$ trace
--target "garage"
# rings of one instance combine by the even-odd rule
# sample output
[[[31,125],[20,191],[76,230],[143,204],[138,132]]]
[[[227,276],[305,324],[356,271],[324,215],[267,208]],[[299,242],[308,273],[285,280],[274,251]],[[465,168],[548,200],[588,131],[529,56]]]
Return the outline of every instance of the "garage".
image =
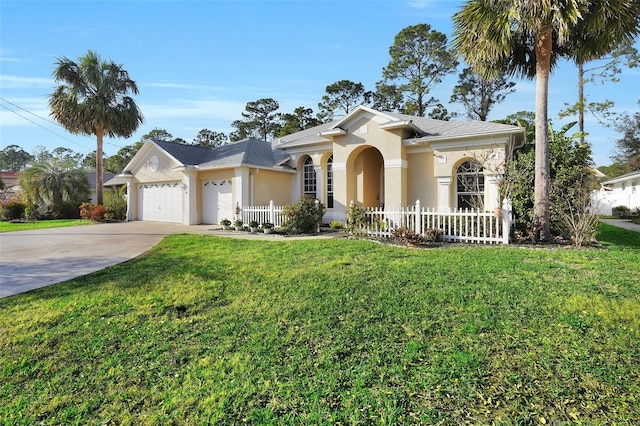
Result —
[[[225,218],[229,219],[233,219],[232,190],[232,179],[219,179],[217,180],[208,180],[203,182],[202,191],[202,211],[203,213],[202,222],[206,224],[219,224],[220,220]]]
[[[138,220],[179,223],[182,223],[182,194],[180,182],[163,182],[159,183],[141,184],[138,188]]]

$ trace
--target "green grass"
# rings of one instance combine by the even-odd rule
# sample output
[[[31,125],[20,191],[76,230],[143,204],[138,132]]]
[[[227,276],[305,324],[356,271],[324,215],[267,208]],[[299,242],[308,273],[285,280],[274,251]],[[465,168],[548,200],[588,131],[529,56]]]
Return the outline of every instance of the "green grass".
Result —
[[[21,223],[15,222],[0,221],[0,233],[18,231],[65,227],[88,225],[95,223],[87,220],[75,219],[61,219],[57,220],[47,220],[28,222]]]
[[[277,242],[226,239],[199,235],[174,235],[144,256],[77,280],[0,300],[0,424],[349,424],[608,424],[635,424],[640,417],[640,239],[637,234],[603,225],[599,236],[607,248],[586,250],[502,247],[406,249],[353,240],[312,240]]]

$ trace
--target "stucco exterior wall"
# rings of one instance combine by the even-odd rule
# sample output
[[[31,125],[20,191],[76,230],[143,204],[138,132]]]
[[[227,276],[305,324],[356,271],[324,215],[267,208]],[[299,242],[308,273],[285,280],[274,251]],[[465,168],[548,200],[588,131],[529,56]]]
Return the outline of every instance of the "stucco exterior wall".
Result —
[[[411,205],[420,199],[422,207],[429,208],[436,208],[438,204],[437,195],[437,182],[434,176],[434,156],[432,152],[408,153],[408,164],[407,173],[408,189],[407,202]]]
[[[153,147],[141,160],[138,167],[132,171],[132,173],[136,182],[155,182],[178,181],[182,180],[182,172],[172,170],[180,165],[163,152]],[[153,171],[150,166],[150,160],[154,155],[158,157],[158,166],[156,171]]]
[[[293,203],[291,189],[295,175],[287,172],[280,172],[269,170],[261,170],[257,173],[252,175],[253,185],[253,205],[268,205],[271,200],[277,205],[285,205]]]

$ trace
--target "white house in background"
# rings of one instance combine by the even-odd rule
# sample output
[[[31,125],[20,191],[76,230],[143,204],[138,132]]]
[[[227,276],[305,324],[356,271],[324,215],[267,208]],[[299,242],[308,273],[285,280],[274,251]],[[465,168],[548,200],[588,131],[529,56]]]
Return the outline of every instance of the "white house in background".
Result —
[[[248,139],[212,149],[154,140],[146,142],[119,176],[105,184],[126,183],[128,187],[128,220],[162,221],[189,224],[217,224],[224,218],[233,219],[238,207],[267,205],[272,200],[277,206],[293,203],[305,196],[316,198],[326,206],[325,221],[344,220],[351,201],[365,207],[406,207],[420,200],[422,206],[439,209],[457,209],[481,204],[488,212],[500,205],[499,192],[500,167],[515,147],[522,146],[526,137],[522,127],[479,121],[445,121],[374,110],[360,105],[343,118],[268,142]]]
[[[619,206],[625,206],[633,210],[640,208],[640,170],[617,177],[603,181],[601,189],[596,193],[594,203],[599,214],[612,215],[612,208]]]

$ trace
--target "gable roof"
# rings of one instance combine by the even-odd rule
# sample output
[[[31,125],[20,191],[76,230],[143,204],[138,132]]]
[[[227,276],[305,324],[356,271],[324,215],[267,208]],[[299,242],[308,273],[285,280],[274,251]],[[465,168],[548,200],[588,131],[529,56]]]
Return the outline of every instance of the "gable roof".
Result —
[[[636,170],[638,171],[631,172],[602,182],[603,185],[612,184],[625,181],[630,181],[635,178],[640,178],[640,170]]]
[[[387,129],[406,128],[414,131],[414,136],[404,140],[405,144],[411,145],[434,141],[463,138],[486,135],[505,134],[524,134],[524,129],[517,126],[481,121],[446,121],[391,112],[383,112],[361,105],[342,118],[331,122],[282,137],[278,139],[278,146],[284,148],[299,146],[328,141],[330,136],[344,133],[344,127],[355,117],[360,114],[366,113],[375,115],[381,123],[381,127]]]
[[[172,157],[182,166],[196,166],[201,169],[219,168],[245,166],[271,168],[280,166],[288,160],[289,156],[286,152],[274,148],[271,143],[252,138],[247,139],[213,148],[209,148],[154,139],[147,141]],[[134,161],[132,160],[125,170],[129,169]]]

